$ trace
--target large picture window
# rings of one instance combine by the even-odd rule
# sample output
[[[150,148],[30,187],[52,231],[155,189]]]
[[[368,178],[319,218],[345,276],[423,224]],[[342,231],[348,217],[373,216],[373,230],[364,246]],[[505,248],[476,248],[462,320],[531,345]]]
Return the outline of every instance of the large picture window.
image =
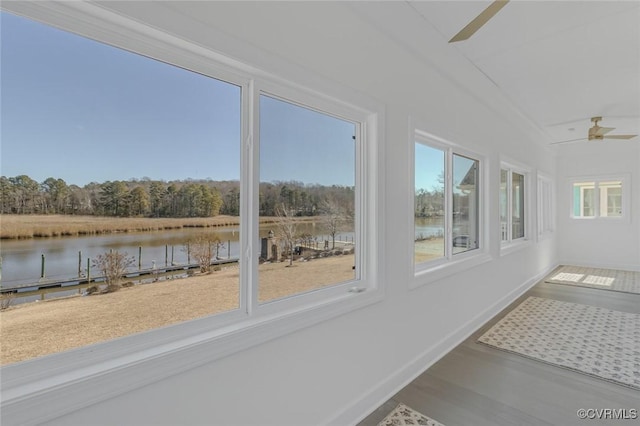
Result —
[[[266,63],[270,68],[240,61],[89,2],[4,2],[1,7],[69,31],[65,32],[2,12],[2,174],[0,189],[2,216],[2,310],[3,409],[19,424],[43,423],[110,395],[118,395],[377,302],[384,296],[379,279],[383,270],[384,228],[380,222],[385,210],[384,159],[379,140],[384,121],[384,106],[372,97],[307,71],[302,73],[281,57]],[[63,393],[76,395],[52,405],[38,403]],[[39,304],[22,296],[51,300]],[[21,228],[9,223],[11,217],[25,225]]]
[[[190,62],[196,69],[171,65],[185,60],[185,50],[168,44],[152,54],[140,55],[2,12],[3,171],[0,183],[3,243],[0,249],[3,335],[2,363],[11,363],[212,315],[214,324],[255,319],[267,311],[275,315],[294,312],[331,301],[352,301],[355,295],[374,289],[378,262],[365,258],[377,254],[376,202],[378,198],[376,141],[377,115],[372,110],[297,86],[248,67],[236,70],[205,57]],[[55,333],[41,340],[43,324],[57,324]]]
[[[241,133],[241,85],[197,73],[2,12],[2,161],[1,194],[2,232],[2,296],[7,308],[1,315],[3,327],[2,363],[10,363],[206,316],[238,311],[241,303],[238,264],[244,226],[240,223]],[[57,324],[45,333],[46,324]]]
[[[419,134],[415,142],[414,169],[414,263],[417,270],[424,269],[424,265],[445,262],[455,259],[459,255],[479,249],[481,240],[480,223],[481,202],[480,189],[480,161],[445,144],[439,143]]]

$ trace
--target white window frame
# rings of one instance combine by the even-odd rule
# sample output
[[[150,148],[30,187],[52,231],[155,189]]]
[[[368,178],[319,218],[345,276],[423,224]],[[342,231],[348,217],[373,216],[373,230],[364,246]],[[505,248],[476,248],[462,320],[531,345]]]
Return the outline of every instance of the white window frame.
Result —
[[[599,204],[600,211],[599,209],[600,216],[605,217],[621,217],[616,215],[609,215],[608,210],[609,190],[614,188],[608,185],[604,185],[605,182],[599,182],[598,186],[599,190]],[[620,194],[621,202],[623,200],[622,193],[623,186],[622,183],[620,188],[621,192]],[[622,210],[622,203],[621,203],[620,207]],[[603,206],[605,211],[603,215]]]
[[[572,177],[568,179],[569,194],[568,201],[570,218],[574,220],[588,220],[620,222],[629,223],[631,216],[631,208],[632,204],[631,199],[631,177],[630,173],[618,173],[620,174],[598,175]],[[622,186],[621,195],[622,199],[621,202],[622,214],[619,216],[610,216],[606,214],[602,215],[603,202],[603,198],[606,194],[602,190],[601,184],[613,181],[620,181]],[[574,206],[574,185],[580,183],[590,183],[593,182],[594,196],[594,212],[593,216],[583,216],[583,202],[580,203],[580,215],[575,215]],[[582,201],[585,187],[580,186],[581,199]],[[606,210],[606,198],[604,207]]]
[[[350,106],[325,97],[271,80],[262,79],[255,81],[253,88],[253,145],[252,165],[246,165],[254,171],[250,184],[249,194],[253,198],[249,201],[255,208],[250,210],[253,235],[248,235],[249,241],[258,241],[259,193],[259,169],[260,161],[259,148],[260,144],[259,135],[260,96],[263,95],[343,120],[354,123],[356,130],[356,138],[355,215],[356,279],[328,286],[323,288],[263,303],[258,303],[258,262],[251,262],[252,276],[256,277],[246,286],[251,288],[250,305],[255,315],[269,315],[284,310],[292,309],[303,304],[313,304],[322,303],[326,300],[342,296],[346,293],[371,289],[375,287],[369,277],[373,274],[371,260],[371,248],[375,246],[369,222],[370,215],[366,214],[365,194],[371,194],[370,182],[365,173],[367,169],[366,154],[364,135],[370,113],[355,109]],[[246,258],[247,263],[251,260]]]
[[[555,231],[555,196],[554,179],[550,176],[538,171],[537,178],[537,235],[538,241],[551,237]]]
[[[499,217],[499,222],[500,254],[504,255],[518,249],[523,248],[531,244],[532,226],[534,213],[532,192],[532,169],[523,164],[513,160],[502,158],[500,164],[500,174],[503,170],[507,170],[507,240],[502,240],[502,225]],[[513,172],[524,176],[524,224],[524,237],[512,238],[512,219],[513,207],[512,182]],[[500,183],[500,176],[498,180]]]
[[[384,149],[380,139],[384,133],[384,105],[361,93],[278,60],[275,69],[292,75],[279,76],[240,62],[110,11],[97,4],[81,2],[4,2],[1,9],[86,37],[240,86],[242,90],[241,219],[241,265],[251,265],[240,269],[240,309],[71,350],[2,367],[2,417],[16,424],[32,424],[44,422],[110,397],[121,394],[301,329],[380,301],[385,296],[381,280],[385,273],[383,258],[384,236]],[[251,261],[259,251],[257,214],[259,168],[258,96],[262,91],[358,123],[356,166],[356,180],[358,207],[359,280],[345,283],[261,305],[257,303],[257,262]]]
[[[419,143],[445,151],[445,253],[444,257],[416,264],[413,253],[415,248],[415,197],[409,197],[409,223],[411,224],[409,240],[410,248],[410,266],[414,273],[414,279],[408,284],[411,290],[450,275],[457,273],[491,260],[489,249],[487,217],[487,210],[488,206],[486,184],[489,165],[486,157],[440,137],[421,130],[414,125],[410,118],[410,141],[411,151],[409,167],[409,181],[411,185],[411,193],[415,193],[415,145]],[[452,223],[453,201],[451,196],[453,179],[452,172],[453,154],[466,157],[479,162],[478,180],[478,232],[479,244],[478,248],[459,253],[453,254],[453,234]]]

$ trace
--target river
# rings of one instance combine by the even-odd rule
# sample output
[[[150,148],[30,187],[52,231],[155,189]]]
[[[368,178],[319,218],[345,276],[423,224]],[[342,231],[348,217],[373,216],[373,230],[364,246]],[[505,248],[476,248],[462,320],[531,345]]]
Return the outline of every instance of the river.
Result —
[[[415,240],[425,239],[431,237],[440,237],[444,236],[444,217],[428,218],[422,218],[416,217],[414,225],[414,236]]]
[[[134,257],[136,270],[139,262],[142,269],[152,268],[154,264],[159,267],[168,264],[186,264],[188,260],[185,243],[203,233],[215,233],[222,243],[217,252],[218,258],[239,257],[239,232],[237,227],[225,227],[223,228],[186,228],[174,230],[110,234],[91,236],[25,239],[21,240],[1,240],[0,245],[0,256],[2,256],[2,275],[0,284],[6,288],[36,283],[41,279],[42,267],[42,255],[44,255],[44,275],[46,280],[60,280],[77,278],[79,265],[82,274],[86,274],[87,260],[112,249],[127,253],[129,257]],[[331,238],[322,234],[320,226],[314,223],[300,223],[297,228],[298,232],[313,235],[320,241]],[[277,231],[276,226],[271,224],[260,226],[260,237],[266,237],[270,230]],[[336,238],[352,240],[354,233],[342,233]],[[98,272],[92,270],[90,274],[94,275]]]

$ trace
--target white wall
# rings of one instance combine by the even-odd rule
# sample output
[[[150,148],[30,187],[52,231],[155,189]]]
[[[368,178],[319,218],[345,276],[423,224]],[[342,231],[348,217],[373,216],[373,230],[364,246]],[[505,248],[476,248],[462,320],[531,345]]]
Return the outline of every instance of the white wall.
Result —
[[[317,75],[324,81],[334,81],[383,101],[386,108],[386,200],[385,299],[378,303],[169,378],[71,413],[51,423],[63,425],[110,424],[309,425],[353,422],[386,399],[531,284],[533,278],[553,267],[557,258],[553,237],[505,256],[499,257],[498,186],[500,154],[553,175],[553,156],[541,147],[529,125],[511,110],[488,82],[448,49],[447,44],[408,11],[405,3],[368,4],[356,6],[339,3],[297,3],[265,4],[194,2],[183,9],[192,12],[192,17],[172,13],[164,6],[125,2],[106,5],[138,18],[251,64],[283,75],[294,81]],[[413,193],[408,169],[412,144],[408,130],[409,117],[427,125],[426,130],[486,156],[490,170],[491,261],[410,291],[407,286],[413,278],[408,240],[412,234],[408,205]],[[413,28],[416,34],[415,44],[401,44],[386,37],[384,23]],[[477,93],[470,93],[455,80],[471,82]],[[577,231],[566,230],[566,223],[558,223],[564,235],[573,236]],[[569,252],[563,244],[562,254]]]
[[[560,263],[597,266],[634,270],[640,270],[640,191],[640,144],[635,140],[626,141],[608,140],[563,145],[559,147],[557,156],[558,170],[558,201],[557,220],[558,228],[557,242]],[[615,174],[631,174],[630,184],[631,206],[629,221],[611,220],[578,220],[570,218],[572,195],[569,179],[573,177],[609,175]]]

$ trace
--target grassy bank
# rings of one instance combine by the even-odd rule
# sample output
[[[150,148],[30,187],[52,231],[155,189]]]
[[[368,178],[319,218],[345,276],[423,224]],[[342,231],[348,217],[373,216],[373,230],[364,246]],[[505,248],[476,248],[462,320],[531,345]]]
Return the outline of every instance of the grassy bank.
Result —
[[[0,364],[4,365],[91,344],[239,308],[239,269],[235,265],[210,274],[133,286],[113,293],[81,297],[71,297],[17,305],[0,312],[0,330],[2,337],[0,348]],[[354,276],[354,255],[344,255],[295,263],[294,267],[289,267],[287,262],[266,263],[259,266],[259,302],[266,302],[324,287],[331,284],[352,280]]]
[[[58,215],[0,215],[0,239],[23,239],[49,237],[90,235],[129,232],[141,232],[188,228],[201,228],[231,226],[238,226],[240,217],[223,215],[206,218],[130,218]],[[271,223],[275,219],[262,216],[261,223]]]

